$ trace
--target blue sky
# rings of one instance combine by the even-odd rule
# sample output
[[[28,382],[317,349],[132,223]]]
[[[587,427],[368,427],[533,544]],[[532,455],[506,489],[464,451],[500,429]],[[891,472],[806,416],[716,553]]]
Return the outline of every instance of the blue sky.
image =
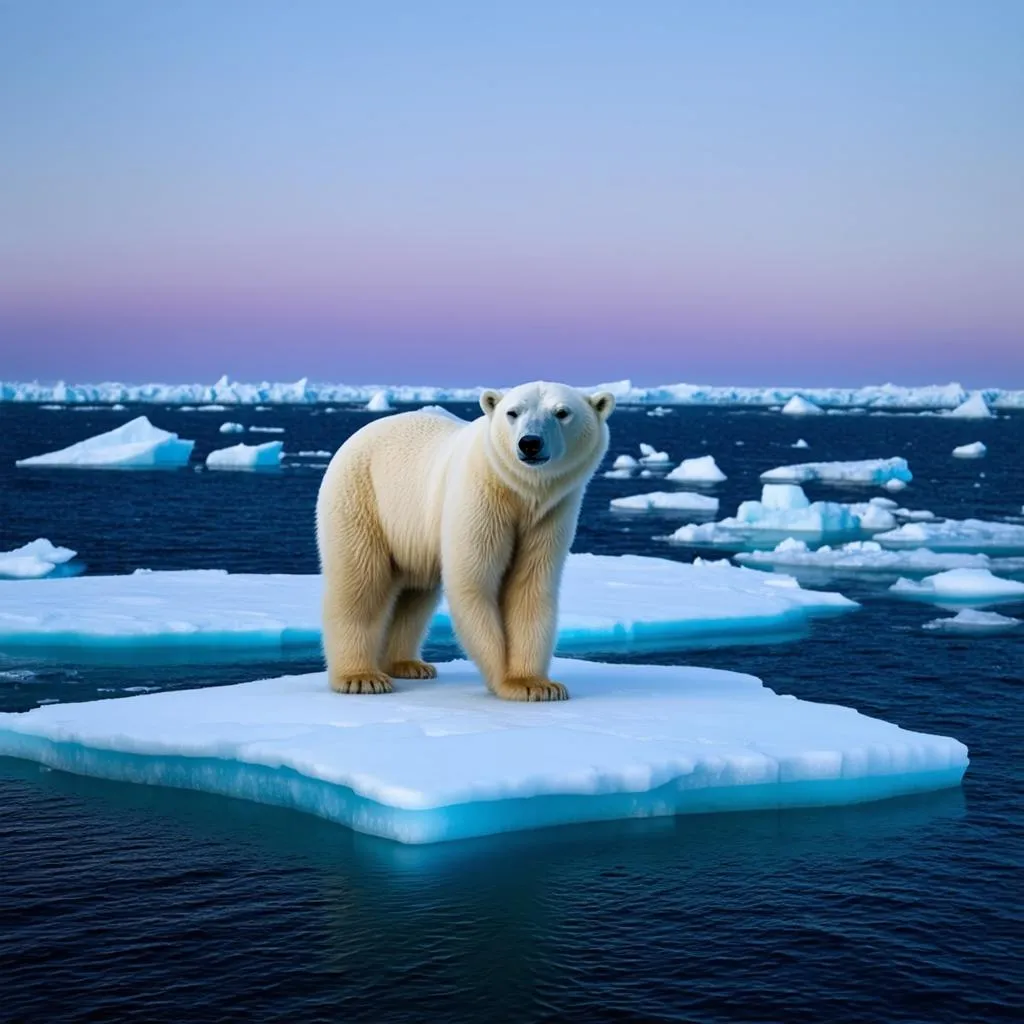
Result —
[[[1024,3],[897,2],[393,3],[225,0],[155,4],[94,0],[0,3],[0,224],[0,376],[188,380],[219,375],[470,383],[539,377],[635,380],[814,384],[958,379],[968,384],[1024,385]]]

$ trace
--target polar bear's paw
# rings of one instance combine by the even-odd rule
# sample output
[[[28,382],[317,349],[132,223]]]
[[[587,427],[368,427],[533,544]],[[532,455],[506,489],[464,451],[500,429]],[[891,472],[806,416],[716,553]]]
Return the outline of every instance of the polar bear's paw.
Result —
[[[340,693],[357,694],[376,694],[392,692],[393,688],[390,677],[382,672],[370,669],[349,673],[340,673],[332,676],[330,682],[333,690]]]
[[[542,677],[508,678],[494,688],[496,695],[505,700],[530,702],[560,701],[569,699],[569,694],[565,686],[561,684]]]
[[[388,668],[389,677],[404,679],[433,679],[437,677],[437,671],[434,666],[419,659],[412,659],[393,662]]]

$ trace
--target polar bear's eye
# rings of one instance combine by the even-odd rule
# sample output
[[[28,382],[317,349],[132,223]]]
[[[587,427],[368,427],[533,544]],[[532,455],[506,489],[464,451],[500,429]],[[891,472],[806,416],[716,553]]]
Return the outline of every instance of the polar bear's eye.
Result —
[[[564,408],[560,408],[555,411],[555,415],[557,419],[561,420],[565,420],[569,417],[570,413],[568,409]]]
[[[508,410],[507,415],[508,419],[514,421],[518,416],[518,412],[515,410]]]

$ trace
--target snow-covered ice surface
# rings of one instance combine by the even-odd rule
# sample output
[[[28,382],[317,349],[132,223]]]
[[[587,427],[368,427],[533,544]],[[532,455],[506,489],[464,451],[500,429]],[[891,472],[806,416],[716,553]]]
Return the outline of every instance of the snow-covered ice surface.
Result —
[[[986,553],[992,555],[1024,555],[1024,526],[1015,524],[973,519],[907,523],[895,530],[879,534],[874,539],[887,548],[896,549],[925,547],[934,551]]]
[[[243,443],[213,451],[206,458],[206,468],[214,470],[244,470],[278,468],[281,463],[283,452],[283,443],[278,440],[257,445],[247,445]]]
[[[748,566],[790,569],[818,569],[846,573],[859,573],[885,575],[927,575],[958,568],[993,569],[1005,572],[1024,573],[1024,559],[993,559],[984,554],[935,552],[925,548],[914,548],[903,550],[888,550],[874,540],[852,542],[836,547],[826,545],[813,550],[802,540],[791,538],[783,541],[772,551],[741,552],[733,556],[734,560]]]
[[[622,511],[658,511],[699,513],[704,516],[716,514],[720,505],[717,498],[686,491],[676,492],[654,492],[615,498],[610,501],[611,508]]]
[[[922,599],[930,602],[957,605],[980,605],[1024,601],[1024,582],[997,577],[990,570],[982,568],[957,568],[944,571],[918,581],[900,579],[890,587],[890,592],[900,596]]]
[[[20,467],[103,468],[131,469],[178,468],[187,464],[195,441],[180,439],[177,434],[157,428],[144,416],[140,416],[117,428],[86,439],[61,450],[18,460],[15,464]]]
[[[987,403],[983,394],[977,391],[947,414],[950,416],[969,419],[984,419],[991,418],[993,414]]]
[[[0,579],[37,579],[50,575],[60,566],[65,565],[75,558],[77,552],[71,549],[54,545],[47,538],[39,538],[10,551],[0,552]]]
[[[906,459],[900,457],[895,458],[857,461],[808,463],[778,467],[760,474],[762,482],[787,482],[800,484],[814,482],[852,484],[875,486],[886,485],[891,479],[907,483],[913,479]]]
[[[954,448],[952,454],[955,458],[972,459],[983,458],[988,450],[984,443],[980,441]]]
[[[670,481],[703,485],[723,482],[728,478],[718,466],[713,456],[708,455],[700,457],[686,459],[667,474],[665,479]]]
[[[810,415],[821,415],[825,412],[821,407],[814,403],[799,395],[794,395],[783,407],[780,411],[784,414],[801,416]]]
[[[230,574],[215,570],[139,572],[125,576],[87,576],[64,580],[0,582],[0,647],[123,649],[185,647],[208,651],[224,648],[256,654],[286,645],[306,645],[319,643],[321,580],[317,575]],[[800,632],[812,617],[852,610],[858,605],[839,594],[802,589],[793,578],[732,566],[723,561],[688,564],[648,557],[571,554],[566,564],[561,591],[558,641],[561,652],[630,650],[660,643],[669,647],[687,647],[699,642]],[[432,625],[432,638],[443,641],[452,639],[450,620],[443,604]]]
[[[813,703],[774,693],[755,677],[712,669],[555,661],[551,675],[570,688],[570,701],[542,704],[504,703],[486,692],[473,667],[465,662],[444,663],[436,681],[400,681],[392,695],[341,696],[330,691],[323,673],[114,699],[48,706],[19,714],[0,714],[0,755],[19,757],[78,774],[216,793],[309,812],[362,832],[406,843],[428,843],[577,822],[709,812],[852,804],[959,785],[968,764],[968,749],[955,739],[912,732],[841,706]]]
[[[233,381],[226,375],[213,384],[129,384],[113,382],[70,385],[64,383],[0,382],[0,401],[69,404],[96,403],[132,403],[254,405],[277,404],[364,404],[381,391],[393,402],[477,402],[484,387],[445,388],[436,386],[315,383],[304,377],[294,382],[248,383]],[[958,383],[909,387],[887,384],[846,388],[749,387],[695,385],[682,382],[642,388],[625,381],[581,386],[586,390],[611,390],[622,405],[676,406],[682,405],[766,408],[783,405],[797,394],[821,407],[837,409],[858,408],[881,410],[953,410],[973,396]],[[1024,409],[1024,391],[988,387],[978,393],[989,406],[1000,409]]]
[[[990,634],[1007,632],[1021,625],[1021,620],[994,612],[982,611],[974,609],[962,609],[954,616],[935,619],[923,624],[922,628],[931,631],[958,634]]]
[[[378,390],[371,395],[366,404],[366,410],[370,412],[387,412],[394,411],[389,399],[389,395],[387,390]]]

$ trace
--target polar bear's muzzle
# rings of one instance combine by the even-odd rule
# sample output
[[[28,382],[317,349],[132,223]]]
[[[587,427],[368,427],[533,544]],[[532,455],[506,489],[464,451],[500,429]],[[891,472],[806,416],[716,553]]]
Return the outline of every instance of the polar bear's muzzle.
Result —
[[[529,465],[541,465],[549,461],[549,455],[544,452],[544,441],[541,436],[534,434],[526,434],[519,438],[517,445],[517,454],[520,461]]]

